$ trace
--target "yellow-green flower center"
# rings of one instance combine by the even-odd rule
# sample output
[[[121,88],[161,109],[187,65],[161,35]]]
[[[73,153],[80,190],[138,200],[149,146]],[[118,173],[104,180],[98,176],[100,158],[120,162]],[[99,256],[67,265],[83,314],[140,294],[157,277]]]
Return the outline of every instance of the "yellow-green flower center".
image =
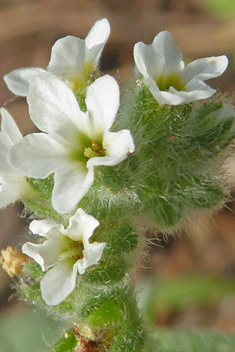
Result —
[[[105,156],[105,148],[104,150],[102,144],[97,143],[94,141],[93,140],[91,148],[85,148],[84,151],[84,155],[89,159],[93,157],[96,157]]]
[[[174,73],[168,76],[161,75],[156,81],[156,82],[158,86],[161,91],[168,91],[171,86],[175,88],[176,90],[180,91],[185,90],[185,84],[177,73]]]
[[[75,76],[70,77],[69,80],[70,84],[70,88],[75,91],[78,91],[84,88],[88,84],[89,78],[93,71],[95,71],[96,68],[93,62],[88,62],[86,63],[85,63],[83,72]]]
[[[63,260],[69,258],[71,258],[75,260],[76,261],[82,258],[83,258],[83,253],[84,247],[83,242],[79,241],[71,241],[69,244],[68,249],[67,249],[62,253],[60,254],[59,259],[59,260]]]
[[[78,148],[73,150],[70,155],[71,159],[75,161],[80,161],[86,164],[86,162],[90,159],[94,157],[101,157],[106,155],[106,151],[103,147],[102,142],[93,141],[89,139],[86,135],[82,134],[80,136],[79,134]]]

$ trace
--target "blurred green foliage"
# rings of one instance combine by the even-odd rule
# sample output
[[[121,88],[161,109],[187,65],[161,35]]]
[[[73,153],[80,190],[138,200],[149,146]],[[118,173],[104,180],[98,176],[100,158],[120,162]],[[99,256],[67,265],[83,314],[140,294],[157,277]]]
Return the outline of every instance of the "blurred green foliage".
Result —
[[[43,312],[37,309],[35,313],[30,308],[23,306],[12,305],[9,310],[7,310],[1,314],[0,319],[0,352],[45,352],[45,342],[47,345],[47,341],[51,341],[54,337],[55,329],[55,322],[50,318],[45,316]]]
[[[213,278],[203,275],[195,275],[188,275],[180,277],[157,279],[153,278],[148,281],[144,281],[139,288],[140,293],[139,296],[140,308],[147,319],[153,324],[157,321],[157,317],[161,312],[174,313],[179,313],[196,306],[199,308],[207,307],[211,304],[219,303],[225,297],[230,296],[235,297],[235,284],[234,279],[229,279],[218,277]]]
[[[209,11],[211,11],[216,15],[220,17],[231,18],[235,16],[235,1],[233,0],[207,0],[207,5],[206,5]]]
[[[161,330],[156,334],[157,346],[157,351],[160,352],[234,352],[235,340],[235,334],[226,334],[221,332],[211,331],[201,331],[191,332],[187,331],[167,330]]]
[[[147,280],[141,283],[143,288],[139,287],[139,298],[141,309],[152,323],[156,320],[157,314],[163,310],[175,312],[190,309],[191,306],[205,307],[211,303],[220,302],[225,296],[231,296],[235,297],[235,283],[233,279],[217,278],[213,278],[202,275],[194,275],[196,274],[168,279],[170,278]],[[58,328],[51,318],[45,316],[44,312],[38,310],[35,312],[27,307],[23,306],[12,305],[10,311],[6,311],[1,314],[0,321],[0,352],[46,352],[45,342],[55,340],[57,340]],[[155,349],[159,352],[234,352],[235,340],[235,334],[231,334],[213,331],[208,329],[193,331],[179,331],[176,329],[158,329],[153,334],[152,345],[149,350]],[[126,322],[131,322],[128,318]]]

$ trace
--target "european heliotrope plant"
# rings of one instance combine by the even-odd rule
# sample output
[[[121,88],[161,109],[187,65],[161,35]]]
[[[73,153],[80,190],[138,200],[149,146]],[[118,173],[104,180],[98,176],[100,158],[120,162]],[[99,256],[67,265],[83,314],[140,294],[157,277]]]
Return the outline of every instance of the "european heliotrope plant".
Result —
[[[54,352],[83,351],[138,352],[156,350],[138,308],[133,279],[133,266],[145,246],[144,233],[146,228],[171,234],[186,224],[189,218],[195,219],[200,212],[211,213],[221,207],[228,198],[229,193],[224,172],[224,163],[231,150],[231,146],[235,136],[235,112],[229,101],[207,85],[204,81],[222,74],[229,63],[225,56],[198,59],[185,66],[180,50],[168,30],[158,34],[150,46],[140,42],[134,46],[135,70],[136,76],[123,91],[121,102],[119,85],[111,75],[103,75],[99,68],[100,55],[111,31],[106,18],[96,22],[85,40],[70,36],[58,40],[52,48],[51,57],[47,70],[39,68],[21,68],[6,75],[4,79],[8,87],[13,93],[27,98],[30,117],[40,131],[23,137],[13,119],[5,108],[1,108],[0,157],[0,207],[3,208],[18,200],[23,202],[29,217],[30,242],[24,243],[21,249],[9,247],[2,251],[1,263],[8,273],[19,278],[17,288],[20,298],[44,308],[57,319],[64,322],[62,335],[50,350]]]

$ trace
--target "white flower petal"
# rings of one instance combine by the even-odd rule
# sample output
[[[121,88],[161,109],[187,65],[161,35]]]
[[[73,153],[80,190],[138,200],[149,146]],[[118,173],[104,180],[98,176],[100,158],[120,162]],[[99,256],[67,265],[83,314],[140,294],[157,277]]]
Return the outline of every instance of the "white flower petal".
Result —
[[[72,36],[67,36],[56,41],[52,48],[51,54],[51,58],[49,64],[47,68],[49,72],[60,77],[64,79],[69,79],[73,77],[77,77],[83,73],[85,61],[85,41],[79,38]]]
[[[155,99],[157,100],[160,105],[166,105],[164,104],[172,105],[176,105],[183,104],[185,101],[175,89],[175,94],[165,91],[156,91],[152,89],[152,87],[151,86],[150,90]],[[177,95],[176,93],[177,92]]]
[[[41,236],[46,236],[47,238],[46,234],[54,228],[56,227],[59,230],[57,231],[61,231],[63,229],[62,225],[58,224],[59,223],[55,221],[50,219],[47,219],[43,220],[35,220],[31,222],[29,227],[30,231],[34,234],[37,234]]]
[[[32,120],[38,128],[45,132],[49,133],[52,131],[57,134],[66,141],[74,141],[77,137],[78,132],[77,121],[80,115],[85,113],[81,112],[73,92],[62,81],[55,77],[46,75],[42,75],[35,77],[31,84],[27,100],[28,100],[30,116]]]
[[[2,185],[2,187],[0,182],[0,209],[2,209],[6,207],[10,204],[13,203],[19,199],[19,195],[12,192],[12,190],[11,185]]]
[[[86,68],[86,63],[92,63],[95,69],[98,62],[103,48],[109,36],[110,32],[110,27],[108,22],[105,18],[104,20],[97,21],[90,31],[88,35],[85,40],[72,36],[68,36],[58,40],[52,47],[51,58],[49,64],[47,68],[49,72],[62,78],[70,80],[70,79],[82,77]]]
[[[39,74],[43,73],[47,72],[46,71],[40,68],[30,67],[28,68],[23,68],[14,70],[11,72],[5,75],[3,78],[9,90],[15,94],[21,96],[27,96],[29,88],[30,83],[33,77],[34,77]]]
[[[96,138],[95,133],[94,126],[92,122],[91,116],[90,116],[88,111],[86,112],[81,114],[78,120],[77,119],[78,128],[81,134],[80,133],[80,138],[82,133],[83,137],[84,136],[89,138],[90,140],[94,140],[95,136]],[[78,145],[80,139],[78,133],[77,136],[76,140],[74,140],[74,145]]]
[[[88,160],[87,165],[89,172],[87,178],[90,176],[90,173],[94,174],[93,173],[94,166],[112,166],[116,165],[121,162],[127,158],[129,154],[131,154],[135,151],[135,147],[133,139],[129,130],[122,130],[118,132],[107,132],[104,137],[103,146],[106,151],[106,156],[100,157],[94,157]]]
[[[69,225],[64,232],[64,236],[65,235],[75,241],[83,240],[84,238],[85,243],[88,243],[88,239],[92,236],[94,229],[99,226],[99,223],[97,219],[96,219],[92,216],[86,213],[80,208],[79,208],[74,215],[70,218]]]
[[[48,305],[56,305],[60,303],[75,289],[77,270],[76,266],[73,270],[73,264],[71,260],[65,259],[57,264],[46,273],[41,282],[41,287],[42,297]]]
[[[86,45],[89,49],[93,47],[94,46],[101,44],[105,45],[105,44],[107,41],[110,34],[110,26],[108,20],[105,18],[101,19],[103,20],[99,20],[95,22],[95,23],[88,34],[85,40],[86,44]]]
[[[42,244],[36,244],[28,242],[25,243],[22,248],[22,252],[32,258],[41,266],[43,271],[45,271],[58,263],[59,257],[61,253],[66,247],[67,243],[63,236],[58,232],[53,232],[53,237],[51,233],[49,240],[45,240]]]
[[[90,128],[93,132],[93,135],[101,135],[112,126],[114,120],[117,112],[118,111],[120,95],[119,91],[119,87],[115,79],[108,75],[98,78],[93,84],[88,87],[86,101],[87,107],[90,117],[89,124],[90,122]]]
[[[91,244],[88,244],[86,248],[83,251],[83,258],[77,261],[74,266],[76,266],[78,270],[79,273],[82,274],[85,272],[86,268],[90,267],[90,266],[98,263],[101,258],[103,251],[106,245],[106,243],[101,243],[95,242]]]
[[[155,79],[157,79],[162,74],[163,66],[164,62],[162,57],[159,53],[155,51],[152,45],[146,45],[141,42],[139,42],[135,44],[134,49],[134,57],[136,65],[140,73],[145,77],[151,76]]]
[[[198,59],[188,64],[183,71],[182,76],[182,80],[186,83],[193,79],[202,80],[202,81],[219,76],[224,72],[227,67],[228,63],[228,61],[227,57],[223,55],[224,56],[213,57]]]
[[[110,34],[110,26],[108,20],[104,18],[104,19],[97,21],[91,29],[87,36],[85,40],[86,48],[86,62],[93,62],[95,66],[96,66],[99,60],[102,51],[104,46],[106,43]]]
[[[9,163],[8,158],[8,154],[15,142],[22,140],[22,136],[17,126],[9,113],[3,108],[1,108],[2,119],[0,135],[0,164],[1,168],[0,175],[0,209],[7,206],[9,204],[13,203],[19,199],[29,191],[30,187],[24,176],[20,173]]]
[[[11,148],[12,144],[10,137],[5,133],[1,131],[0,132],[0,154],[4,155],[4,157],[10,148]]]
[[[3,108],[2,107],[0,111],[2,115],[1,129],[0,134],[0,159],[1,171],[1,175],[7,175],[7,177],[11,174],[18,174],[9,164],[7,160],[7,156],[8,152],[14,143],[15,143],[22,138],[22,136],[17,126],[9,113]]]
[[[182,60],[183,56],[182,53],[174,39],[169,31],[162,31],[155,37],[152,44],[154,48],[164,59],[165,66],[164,67],[164,75],[168,75],[177,72],[181,71],[184,67],[184,64]]]
[[[117,132],[108,132],[104,135],[103,146],[106,151],[106,157],[108,158],[112,158],[113,162],[106,164],[107,165],[112,166],[110,165],[115,165],[119,163],[127,158],[129,154],[132,154],[135,150],[135,146],[133,138],[130,132],[130,131],[125,129]]]
[[[10,164],[23,174],[29,177],[40,178],[46,178],[53,172],[57,169],[61,167],[62,160],[66,153],[63,147],[49,136],[43,133],[35,133],[26,136],[13,146],[9,152],[9,160]]]
[[[213,89],[207,85],[203,82],[197,79],[193,79],[185,86],[187,90],[188,91],[179,91],[175,90],[172,86],[170,89],[171,92],[176,94],[183,99],[184,102],[189,102],[197,100],[204,99],[211,97],[216,91],[217,90]]]
[[[71,212],[75,208],[78,203],[85,195],[91,186],[93,182],[93,178],[90,177],[87,181],[87,171],[84,164],[78,162],[78,163],[65,164],[54,176],[54,180],[55,184],[52,194],[52,204],[55,210],[61,214],[65,214]]]
[[[0,110],[1,116],[2,114],[1,131],[4,133],[9,137],[12,143],[13,144],[14,144],[19,141],[22,137],[22,135],[18,127],[13,119],[6,109],[2,108]]]
[[[22,177],[16,178],[18,177],[9,177],[9,175],[8,174],[7,180],[8,182],[3,184],[0,190],[0,209],[4,208],[8,205],[15,202],[20,199],[23,194],[27,192],[28,188],[28,185],[26,179],[25,181]]]
[[[1,131],[0,132],[0,160],[1,170],[0,175],[6,175],[10,173],[14,172],[14,170],[9,164],[7,160],[7,154],[12,145],[12,144],[9,137]]]

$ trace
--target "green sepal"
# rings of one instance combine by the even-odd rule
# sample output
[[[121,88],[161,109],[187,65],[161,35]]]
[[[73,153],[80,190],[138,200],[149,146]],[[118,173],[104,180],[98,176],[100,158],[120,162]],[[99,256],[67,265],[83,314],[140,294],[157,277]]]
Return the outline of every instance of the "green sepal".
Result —
[[[23,275],[26,275],[27,277],[31,277],[31,278],[40,280],[43,276],[43,272],[41,267],[38,263],[33,260],[29,261],[31,262],[26,263],[23,267]]]
[[[188,183],[183,183],[178,191],[181,197],[185,199],[186,204],[190,208],[206,209],[213,208],[220,205],[225,201],[226,195],[225,189],[218,183],[216,183],[214,179],[208,175],[209,176],[203,175],[195,176],[188,179]]]
[[[55,211],[51,203],[51,198],[52,192],[54,185],[54,179],[51,174],[48,178],[44,179],[27,178],[27,180],[32,187],[32,191],[27,194],[21,199],[25,206],[27,211],[35,213],[39,217],[47,219],[53,219],[58,221],[65,225],[68,223],[68,216],[63,216]]]
[[[21,299],[27,302],[30,302],[40,307],[41,308],[45,307],[45,305],[42,299],[41,295],[40,286],[40,282],[34,281],[29,282],[23,284],[22,283],[15,286],[16,290],[19,292],[20,296]]]
[[[45,306],[41,296],[40,285],[40,280],[43,278],[44,274],[39,264],[32,260],[23,266],[22,275],[22,277],[15,286],[15,287],[18,292],[21,299],[26,301],[26,302],[30,301],[42,308],[43,307]]]
[[[197,126],[197,130],[194,135],[190,137],[188,141],[192,146],[195,145],[195,141],[198,145],[197,144],[197,148],[205,149],[208,153],[207,154],[208,157],[215,156],[228,146],[232,140],[235,136],[235,132],[234,130],[230,132],[234,124],[234,117],[226,117],[221,121],[213,122],[212,126],[209,125],[207,130],[202,132],[197,132],[200,131],[200,126]]]
[[[122,314],[120,307],[115,299],[110,299],[102,304],[102,305],[91,314],[90,314],[89,318],[86,323],[90,324],[94,328],[108,329],[109,331],[113,329],[121,326]]]
[[[197,107],[196,105],[196,113],[197,117],[196,118],[198,122],[204,122],[204,124],[207,119],[208,121],[208,116],[212,116],[211,114],[215,112],[219,112],[219,111],[223,106],[223,102],[219,101],[214,101],[210,102],[204,102],[201,106]]]
[[[105,186],[101,179],[95,179],[95,182],[85,197],[81,201],[78,205],[82,208],[87,212],[97,218],[101,223],[104,219],[107,222],[119,222],[126,218],[131,221],[136,205],[139,201],[137,196],[134,190],[119,184],[119,190],[114,190],[110,187]],[[107,169],[112,169],[111,167],[104,167],[102,171],[106,168]],[[117,169],[114,168],[113,170],[114,174]],[[116,184],[115,188],[118,187]],[[96,168],[99,169],[100,167]]]
[[[39,192],[45,195],[50,196],[51,196],[54,185],[54,179],[52,175],[50,175],[50,176],[44,179],[27,178],[27,180],[32,187]]]
[[[85,103],[87,89],[89,86],[90,85],[95,82],[95,80],[101,76],[101,73],[99,69],[96,69],[96,70],[88,74],[87,73],[87,77],[84,77],[84,79],[80,87],[78,89],[78,87],[73,90],[74,92],[75,97],[81,110],[81,111],[86,112],[87,110],[86,101]]]
[[[137,247],[138,243],[138,235],[136,230],[129,224],[124,222],[124,223],[117,226],[115,228],[110,234],[108,233],[106,237],[106,241],[107,245],[105,249],[106,254],[110,254],[108,253],[114,254],[130,252]]]
[[[98,268],[90,271],[88,271],[84,274],[84,278],[87,282],[91,283],[95,283],[99,285],[104,284],[110,282],[114,283],[118,282],[123,279],[124,276],[126,272],[126,266],[124,262],[118,258],[116,258],[116,263],[105,265],[100,264]]]
[[[26,209],[29,213],[32,212],[38,216],[39,217],[46,219],[51,219],[56,220],[66,226],[68,225],[69,217],[65,215],[65,216],[62,215],[56,212],[53,208],[51,204],[51,199],[43,195],[35,194],[35,197],[29,197],[22,199],[23,202],[26,208]]]
[[[146,341],[146,332],[144,328],[142,319],[140,318],[140,314],[136,304],[135,294],[132,287],[130,287],[126,292],[124,299],[120,301],[120,309],[122,313],[121,320],[121,328],[119,333],[116,337],[113,345],[111,351],[114,352],[133,352],[133,351],[137,352],[141,352],[144,350],[144,346]]]
[[[179,197],[173,195],[167,194],[152,194],[149,200],[150,205],[148,205],[150,220],[156,222],[160,229],[164,231],[178,225],[179,222],[182,217],[182,207]]]
[[[75,96],[79,106],[81,110],[81,111],[86,112],[87,110],[87,108],[85,100],[86,97],[85,94],[80,93],[79,91],[75,91]]]

